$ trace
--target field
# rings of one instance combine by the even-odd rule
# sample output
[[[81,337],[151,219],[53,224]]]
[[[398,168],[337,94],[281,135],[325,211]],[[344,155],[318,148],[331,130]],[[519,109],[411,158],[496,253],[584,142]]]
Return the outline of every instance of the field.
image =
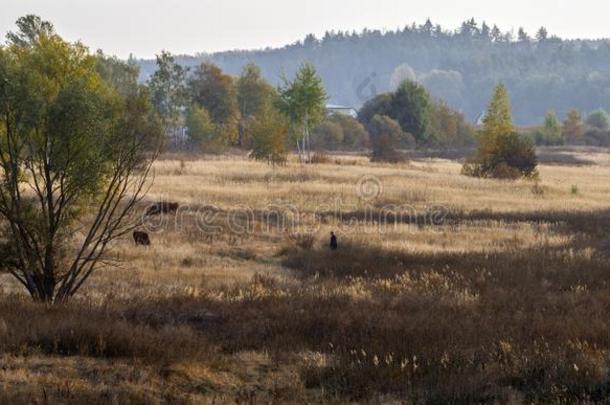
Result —
[[[459,161],[419,157],[400,165],[374,164],[359,156],[332,156],[328,163],[304,166],[294,163],[275,168],[237,156],[197,158],[170,154],[156,163],[154,184],[146,200],[180,202],[178,214],[149,218],[145,227],[151,235],[152,247],[136,247],[128,237],[113,246],[109,255],[117,264],[97,273],[78,297],[69,304],[49,308],[31,303],[8,276],[0,277],[0,396],[4,402],[61,403],[101,402],[116,403],[328,402],[369,401],[420,403],[541,402],[569,403],[605,401],[610,391],[610,154],[603,150],[541,150],[540,180],[509,182],[461,177]],[[327,244],[331,230],[338,234],[339,250],[331,251]]]

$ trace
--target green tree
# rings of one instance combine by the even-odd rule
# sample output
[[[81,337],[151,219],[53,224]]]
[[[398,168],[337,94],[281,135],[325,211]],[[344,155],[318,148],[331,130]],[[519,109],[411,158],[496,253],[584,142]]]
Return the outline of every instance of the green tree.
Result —
[[[326,119],[319,124],[312,132],[312,145],[313,149],[327,149],[334,150],[338,149],[342,146],[344,138],[344,134],[342,126],[338,123],[330,119]]]
[[[440,101],[434,103],[432,112],[430,144],[437,147],[459,147],[473,144],[475,137],[475,132],[473,127],[465,121],[464,116],[450,108],[445,102]]]
[[[432,101],[426,89],[422,86],[412,81],[404,81],[398,88],[392,98],[390,117],[399,122],[403,131],[407,132],[413,135],[418,143],[422,144],[426,142],[429,136]]]
[[[297,73],[295,78],[291,81],[285,78],[279,89],[279,94],[280,98],[278,104],[279,110],[290,122],[293,135],[295,134],[298,153],[300,162],[309,162],[311,159],[311,153],[310,130],[316,126],[324,117],[326,111],[325,106],[327,95],[321,80],[312,64],[304,64]]]
[[[561,123],[559,121],[555,113],[551,111],[546,114],[544,124],[542,128],[545,140],[548,145],[561,145],[565,143],[565,139],[563,136]]]
[[[5,47],[0,47],[0,227],[6,234],[6,241],[0,241],[0,266],[25,287],[33,299],[46,302],[61,302],[74,295],[96,270],[104,266],[110,258],[104,255],[109,243],[133,229],[138,223],[132,213],[145,194],[148,174],[157,149],[161,133],[148,99],[148,92],[142,88],[126,97],[101,78],[96,68],[97,60],[82,45],[66,43],[49,28],[50,24],[29,16],[18,21],[19,32],[9,34],[9,41]]]
[[[239,112],[237,107],[237,95],[235,83],[232,77],[223,73],[219,67],[213,64],[207,63],[202,63],[195,71],[189,82],[189,86],[190,92],[193,102],[206,109],[209,113],[212,120],[216,126],[218,131],[227,139],[227,143],[232,143],[237,140]]]
[[[240,120],[239,127],[239,133],[237,142],[238,146],[243,147],[247,143],[249,136],[249,125],[254,118],[266,110],[268,106],[274,102],[277,96],[275,89],[262,78],[260,69],[257,65],[250,63],[243,68],[242,73],[237,82],[237,100],[239,111]]]
[[[357,120],[349,116],[338,114],[333,114],[329,119],[341,127],[343,134],[342,146],[347,149],[357,149],[364,148],[369,146],[369,134],[364,126]]]
[[[375,115],[381,115],[390,116],[392,113],[392,107],[393,93],[382,93],[372,98],[366,102],[364,104],[361,108],[358,113],[358,119],[364,126],[368,127],[370,123]]]
[[[500,83],[495,90],[484,119],[484,126],[479,136],[479,147],[475,156],[464,164],[462,174],[479,177],[489,177],[513,179],[524,176],[526,177],[535,175],[536,171],[537,161],[534,144],[527,138],[513,131],[511,105],[506,87]]]
[[[137,93],[139,86],[138,82],[139,72],[139,66],[132,60],[125,62],[115,57],[111,57],[104,55],[100,49],[96,54],[96,63],[97,71],[104,81],[110,84],[123,96],[129,96]]]
[[[9,32],[7,35],[8,42],[20,47],[35,46],[41,37],[41,36],[52,37],[55,33],[53,25],[49,22],[43,20],[38,16],[30,14],[18,19],[16,23],[18,30],[15,32]]]
[[[572,109],[568,113],[563,125],[563,135],[567,142],[572,143],[577,142],[583,138],[585,131],[582,119],[582,115],[578,110]]]
[[[188,137],[194,146],[203,151],[207,152],[216,153],[223,150],[227,146],[224,138],[220,136],[206,109],[195,104],[189,108],[186,117],[186,125]]]
[[[607,131],[610,127],[610,121],[608,115],[606,111],[602,109],[598,109],[588,114],[586,121],[587,126],[594,129],[602,131]]]
[[[268,106],[255,117],[251,125],[252,137],[252,148],[250,153],[250,157],[255,160],[264,161],[272,165],[283,164],[287,161],[287,137],[289,124],[285,116],[272,106]]]
[[[512,108],[506,85],[500,84],[495,88],[492,100],[483,119],[485,135],[494,139],[498,135],[511,133],[513,130],[512,115]]]
[[[157,69],[148,82],[152,103],[159,116],[166,135],[173,138],[176,146],[180,143],[178,128],[179,129],[183,120],[182,112],[188,101],[185,81],[187,70],[175,62],[175,58],[168,52],[162,50],[161,54],[156,56]]]
[[[387,116],[375,115],[369,125],[369,130],[372,149],[371,160],[376,161],[397,162],[404,159],[398,150],[401,145],[409,147],[415,147],[415,140],[412,135],[404,132],[398,122]]]
[[[432,123],[431,119],[433,114],[434,104],[429,94],[425,88],[419,84],[408,80],[402,82],[394,93],[386,93],[379,95],[365,103],[359,113],[359,120],[368,127],[373,117],[376,115],[386,116],[398,121],[403,131],[412,134],[415,138],[418,144],[424,144],[429,140],[432,135]]]

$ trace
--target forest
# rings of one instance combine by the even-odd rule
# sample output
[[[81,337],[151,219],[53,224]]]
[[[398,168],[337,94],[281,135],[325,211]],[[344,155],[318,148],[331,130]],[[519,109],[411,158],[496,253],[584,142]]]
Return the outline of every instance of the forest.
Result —
[[[212,62],[231,75],[238,75],[246,64],[252,62],[260,66],[264,78],[275,85],[280,83],[282,75],[293,76],[304,62],[313,64],[322,78],[331,103],[351,106],[358,108],[375,95],[396,89],[404,79],[416,80],[425,86],[434,97],[441,98],[471,121],[478,121],[495,86],[501,81],[508,87],[513,104],[515,123],[520,126],[539,125],[548,111],[554,111],[562,120],[572,108],[586,113],[600,108],[610,110],[610,40],[565,40],[552,35],[543,27],[535,33],[504,31],[496,26],[472,19],[463,23],[458,29],[450,30],[428,21],[420,25],[412,24],[396,30],[364,30],[360,32],[328,32],[320,39],[311,34],[302,40],[279,49],[270,49],[176,56],[176,60],[185,67],[197,67],[203,62]],[[146,81],[156,69],[155,60],[139,60],[141,81]]]

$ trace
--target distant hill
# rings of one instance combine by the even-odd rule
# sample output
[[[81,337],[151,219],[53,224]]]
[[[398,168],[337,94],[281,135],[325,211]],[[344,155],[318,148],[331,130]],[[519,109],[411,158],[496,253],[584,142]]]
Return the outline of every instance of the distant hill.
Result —
[[[385,32],[368,30],[358,33],[328,33],[320,40],[310,35],[304,40],[281,48],[250,51],[233,51],[193,56],[178,56],[178,61],[185,66],[195,66],[204,61],[213,62],[230,74],[238,75],[245,64],[252,61],[260,66],[265,77],[276,85],[283,73],[290,77],[304,61],[311,62],[316,66],[328,91],[331,103],[359,107],[372,95],[390,90],[404,78],[416,79],[425,85],[433,95],[443,99],[474,122],[485,108],[494,86],[499,82],[504,82],[510,90],[517,125],[530,125],[540,123],[548,110],[554,110],[562,118],[571,107],[586,112],[602,107],[610,111],[610,40],[566,40],[546,36],[545,30],[540,32],[537,39],[529,39],[522,32],[519,39],[484,24],[480,26],[472,20],[464,23],[459,30],[448,32],[428,22],[420,26],[409,26],[402,30]],[[140,63],[142,81],[155,71],[155,61],[143,59]]]

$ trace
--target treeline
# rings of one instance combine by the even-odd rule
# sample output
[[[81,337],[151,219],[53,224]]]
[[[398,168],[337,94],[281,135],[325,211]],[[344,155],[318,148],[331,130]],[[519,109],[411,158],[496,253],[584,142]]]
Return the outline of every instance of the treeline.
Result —
[[[607,112],[602,109],[598,109],[591,112],[584,118],[582,113],[575,109],[571,109],[562,123],[559,119],[554,111],[547,112],[543,125],[536,127],[522,130],[530,139],[538,145],[552,146],[569,144],[576,145],[601,146],[603,147],[610,146],[610,120]]]
[[[503,82],[509,90],[513,101],[515,124],[526,127],[543,121],[547,110],[554,110],[562,118],[573,108],[586,112],[601,108],[610,110],[610,40],[565,40],[552,36],[543,28],[534,33],[501,31],[498,27],[469,20],[455,30],[448,30],[429,21],[421,25],[413,24],[394,31],[365,30],[361,32],[328,32],[321,39],[310,35],[303,40],[279,49],[223,52],[209,55],[181,56],[176,59],[183,66],[197,67],[203,61],[214,63],[231,75],[238,75],[246,64],[253,62],[260,66],[262,76],[274,85],[279,84],[282,73],[292,77],[303,63],[312,63],[324,81],[331,103],[359,107],[374,95],[395,90],[403,79],[415,80],[424,86],[433,96],[444,100],[471,121],[476,121],[485,109],[488,98],[497,84]],[[154,61],[138,61],[142,69],[141,79],[149,78],[156,69]]]
[[[399,149],[430,148],[452,148],[474,144],[475,131],[462,114],[452,109],[446,102],[434,98],[423,85],[411,80],[403,80],[395,91],[379,94],[364,104],[357,117],[327,110],[328,93],[316,69],[310,64],[303,64],[292,78],[282,77],[280,86],[275,87],[263,78],[260,68],[252,63],[245,66],[239,76],[228,75],[215,65],[205,62],[191,69],[181,66],[170,53],[162,52],[157,58],[157,69],[147,82],[152,103],[155,107],[168,137],[168,146],[176,149],[202,151],[208,153],[221,152],[232,146],[248,150],[256,158],[266,158],[279,163],[289,150],[296,150],[301,160],[310,161],[312,153],[333,150],[359,150],[372,149],[374,159],[397,160]]]

